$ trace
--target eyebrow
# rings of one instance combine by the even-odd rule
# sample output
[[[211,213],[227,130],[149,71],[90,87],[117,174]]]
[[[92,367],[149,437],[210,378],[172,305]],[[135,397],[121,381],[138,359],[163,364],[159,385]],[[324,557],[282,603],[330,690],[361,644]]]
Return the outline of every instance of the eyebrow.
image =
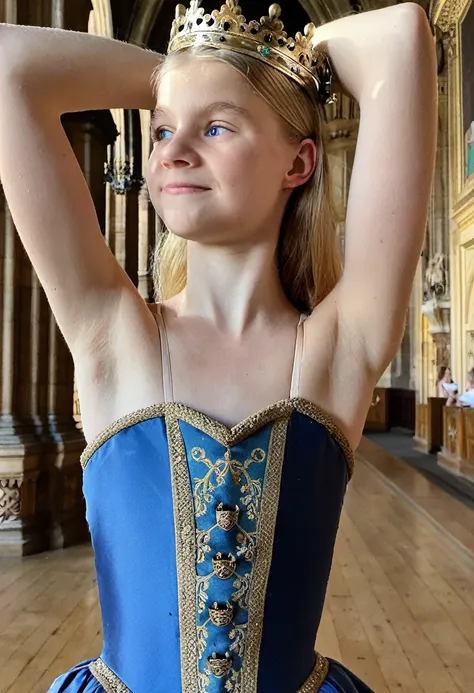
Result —
[[[234,103],[226,101],[217,101],[207,105],[201,109],[201,112],[209,114],[216,111],[232,113],[232,114],[247,118],[250,118],[250,113],[244,108]],[[152,118],[152,122],[164,115],[166,111],[163,109],[157,107],[153,112]]]

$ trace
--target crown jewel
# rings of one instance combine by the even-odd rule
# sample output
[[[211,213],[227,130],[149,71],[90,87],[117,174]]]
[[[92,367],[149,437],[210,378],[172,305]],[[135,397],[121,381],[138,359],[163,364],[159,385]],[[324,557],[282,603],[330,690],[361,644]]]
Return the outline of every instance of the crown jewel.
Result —
[[[332,90],[332,71],[327,57],[313,46],[316,28],[312,22],[305,27],[304,34],[298,32],[294,38],[288,37],[281,19],[281,7],[277,4],[272,4],[269,9],[269,15],[263,17],[258,21],[254,20],[247,22],[236,0],[226,0],[219,10],[215,10],[210,14],[205,14],[200,0],[191,0],[189,10],[182,3],[176,7],[176,15],[172,28],[168,53],[176,52],[197,45],[207,45],[214,48],[224,48],[245,54],[261,60],[282,72],[305,87],[317,88],[320,100],[323,104],[330,103],[335,99]]]

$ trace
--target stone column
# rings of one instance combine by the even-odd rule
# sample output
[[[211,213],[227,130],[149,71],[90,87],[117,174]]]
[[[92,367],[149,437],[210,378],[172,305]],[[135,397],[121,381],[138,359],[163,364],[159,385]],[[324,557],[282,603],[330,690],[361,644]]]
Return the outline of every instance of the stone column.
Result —
[[[44,295],[14,227],[3,193],[0,192],[0,336],[1,343],[0,358],[1,369],[0,392],[0,556],[30,554],[48,548],[48,508],[47,477],[44,473],[44,455],[47,432],[46,398],[48,361],[48,323],[49,309]],[[13,0],[5,0],[0,4],[2,20],[11,23],[49,25],[51,17],[51,8],[44,0],[17,2]]]
[[[84,446],[84,440],[73,419],[73,362],[15,230],[4,197],[0,194],[0,548],[0,555],[23,555],[70,544],[87,536],[81,485],[80,453]],[[65,116],[64,126],[91,188],[101,225],[105,230],[105,190],[103,174],[107,146],[116,136],[109,113]],[[14,23],[61,26],[65,28],[86,30],[91,6],[90,0],[69,1],[55,0],[23,0],[17,3],[9,0],[0,5],[5,20]]]
[[[153,289],[153,279],[151,269],[151,263],[156,240],[156,214],[150,201],[147,187],[145,181],[140,189],[139,198],[139,232],[138,265],[138,286],[140,293],[144,300],[149,302],[153,301],[154,294]],[[141,111],[140,114],[142,138],[142,166],[143,176],[145,176],[146,168],[151,149],[150,125],[151,115],[149,111]]]
[[[326,113],[325,136],[329,158],[334,197],[339,219],[337,232],[340,238],[342,252],[344,253],[345,241],[345,221],[350,183],[354,159],[360,117],[359,108],[356,102],[344,94],[339,94],[336,102],[325,107]]]
[[[76,424],[76,404],[74,400],[74,368],[72,358],[51,314],[49,324],[49,371],[47,408],[50,439],[47,452],[47,465],[49,473],[50,548],[58,548],[75,543],[87,536],[82,493],[82,471],[78,460],[84,445],[83,435]],[[105,231],[105,189],[103,178],[108,145],[116,137],[116,131],[109,111],[66,114],[62,119],[64,128],[90,189],[101,228]]]
[[[0,556],[21,555],[44,550],[47,546],[46,518],[38,498],[40,491],[39,480],[44,447],[41,438],[41,429],[28,407],[29,402],[35,407],[38,381],[34,382],[31,376],[37,372],[35,366],[38,362],[33,356],[31,349],[37,320],[30,320],[33,316],[38,317],[38,302],[33,299],[34,289],[28,279],[31,275],[30,267],[9,213],[4,196],[0,195],[0,270],[1,292],[0,327],[1,346],[0,355],[1,368],[0,417]],[[22,287],[22,276],[25,281]]]
[[[434,180],[428,221],[427,236],[424,253],[424,278],[422,311],[429,321],[431,334],[436,347],[436,359],[435,368],[451,365],[450,350],[450,335],[451,301],[449,275],[449,235],[450,213],[449,190],[449,114],[448,91],[448,71],[445,62],[449,54],[449,46],[450,40],[448,36],[447,40],[438,42],[440,62],[440,73],[438,79],[438,104],[439,112],[438,145]]]

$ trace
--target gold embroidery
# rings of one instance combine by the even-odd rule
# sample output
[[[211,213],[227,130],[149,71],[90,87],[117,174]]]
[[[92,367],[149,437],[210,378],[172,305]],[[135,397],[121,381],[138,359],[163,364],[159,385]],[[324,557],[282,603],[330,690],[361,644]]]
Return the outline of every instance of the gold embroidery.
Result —
[[[89,665],[89,669],[98,682],[102,685],[106,693],[132,693],[128,688],[110,668],[100,658]],[[313,671],[310,676],[297,693],[317,693],[327,675],[328,669],[328,661],[316,652],[317,661]],[[209,683],[208,677],[203,674],[199,674],[200,679],[205,679],[204,684],[207,687]],[[200,686],[198,690],[207,690]],[[231,634],[230,637],[236,637]]]
[[[350,477],[354,469],[354,453],[346,437],[332,417],[317,405],[303,398],[291,398],[271,405],[250,416],[233,428],[229,428],[204,414],[185,405],[176,403],[163,403],[135,411],[115,421],[91,441],[87,446],[81,456],[81,463],[84,469],[92,456],[103,444],[120,432],[137,424],[155,418],[165,416],[168,412],[176,418],[184,421],[206,433],[227,448],[235,445],[268,423],[288,416],[295,410],[313,419],[325,427],[341,448],[347,461]]]
[[[329,663],[327,659],[316,652],[316,661],[314,669],[308,678],[296,693],[317,693],[319,690],[327,675],[329,668]]]
[[[246,506],[248,518],[253,520],[257,518],[261,493],[261,481],[253,479],[247,470],[254,463],[261,463],[265,461],[266,453],[258,447],[251,452],[250,458],[243,463],[233,458],[229,450],[225,451],[224,458],[218,458],[214,464],[207,456],[204,449],[195,447],[191,451],[191,456],[194,461],[205,464],[208,470],[205,476],[193,479],[195,508],[195,517],[201,517],[207,513],[207,504],[212,502],[215,488],[224,485],[226,476],[230,473],[234,485],[239,487],[243,476],[246,482],[241,488],[242,493],[246,494],[242,499],[242,503]]]
[[[107,665],[101,658],[99,658],[89,665],[89,669],[92,674],[104,689],[106,693],[133,693]]]
[[[98,682],[102,685],[106,693],[132,693],[128,688],[110,668],[100,658],[89,665],[89,669]],[[317,693],[319,690],[327,675],[329,666],[327,659],[316,653],[316,664],[310,676],[296,693]],[[199,673],[198,686],[199,691],[205,691],[209,683],[209,679],[205,674]],[[229,637],[238,639],[236,634],[234,636],[232,631]],[[245,626],[240,626],[238,630],[243,630]],[[240,635],[240,643],[244,636]],[[230,648],[234,650],[234,643]]]
[[[181,673],[182,693],[195,693],[198,670],[198,640],[196,624],[196,549],[194,508],[186,451],[179,424],[174,408],[167,412],[165,419],[168,435],[175,525],[179,612],[181,659]]]
[[[248,612],[252,565],[257,537],[258,520],[262,499],[262,487],[266,469],[267,453],[262,447],[253,447],[243,460],[236,457],[230,449],[226,448],[223,455],[216,450],[209,456],[204,447],[196,446],[189,450],[190,474],[193,479],[193,490],[197,545],[197,567],[206,560],[206,553],[212,550],[217,552],[211,559],[213,572],[205,575],[197,573],[197,630],[199,662],[198,666],[203,675],[198,681],[199,692],[206,693],[210,684],[209,676],[226,679],[222,685],[227,693],[241,693],[241,674],[246,641],[247,623],[238,623],[244,612]],[[216,623],[216,614],[208,604],[212,602],[213,576],[227,581],[235,575],[227,598],[238,605],[243,613],[239,616],[227,601],[228,611],[223,624],[219,615]],[[206,656],[210,639],[209,626],[220,627],[224,625],[233,627],[226,635],[229,639],[228,650],[234,655],[232,662],[224,661],[222,652],[212,657]],[[234,531],[235,546],[240,563],[232,553],[220,551],[218,546],[211,541],[214,530]],[[214,508],[217,493],[221,498],[223,493],[234,497],[238,493],[240,505],[227,505],[221,500]],[[254,531],[247,531],[239,523],[239,514],[252,525]],[[267,446],[271,438],[271,430],[263,433]],[[201,618],[205,611],[209,616],[204,623]],[[205,525],[212,522],[212,528]],[[225,663],[224,669],[219,668]]]
[[[260,647],[263,629],[263,619],[267,586],[271,562],[279,498],[288,423],[288,419],[274,423],[271,433],[267,464],[263,485],[264,489],[260,516],[258,520],[257,533],[257,552],[251,578],[251,584],[248,621],[249,625],[247,642],[242,671],[242,689],[247,693],[257,693],[257,683]]]

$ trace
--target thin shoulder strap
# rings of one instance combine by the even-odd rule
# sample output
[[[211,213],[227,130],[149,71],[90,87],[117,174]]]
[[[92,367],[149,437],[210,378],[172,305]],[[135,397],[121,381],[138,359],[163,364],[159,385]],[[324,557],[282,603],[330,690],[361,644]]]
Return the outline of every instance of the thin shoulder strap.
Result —
[[[163,380],[164,399],[166,403],[174,401],[173,394],[173,386],[171,366],[170,351],[166,327],[162,312],[162,308],[161,304],[157,304],[155,314],[160,336],[161,350],[161,356]]]
[[[304,325],[307,315],[305,314],[301,314],[297,329],[293,368],[290,392],[290,398],[295,398],[299,397],[300,389],[300,382],[304,351]]]

